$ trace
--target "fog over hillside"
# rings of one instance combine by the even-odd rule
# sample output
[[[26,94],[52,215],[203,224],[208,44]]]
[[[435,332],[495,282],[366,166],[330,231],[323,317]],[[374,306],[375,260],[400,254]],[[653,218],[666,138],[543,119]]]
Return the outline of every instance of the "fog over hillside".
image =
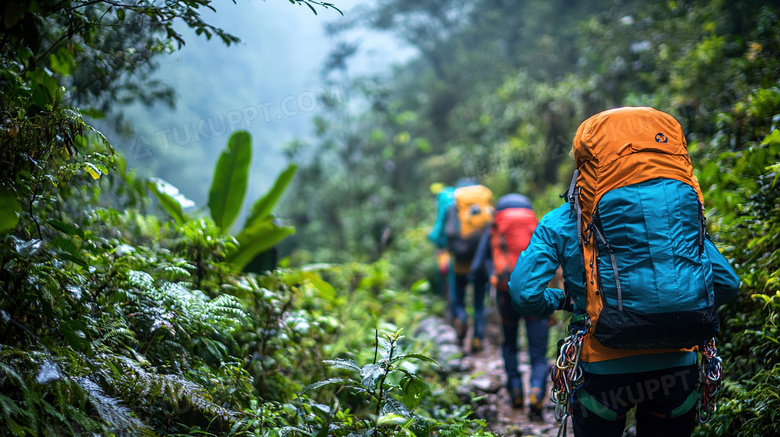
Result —
[[[230,133],[238,129],[245,129],[252,133],[254,150],[247,200],[251,202],[267,189],[286,163],[280,150],[290,139],[307,136],[311,132],[313,117],[325,110],[325,96],[337,104],[345,104],[348,97],[347,84],[321,75],[324,61],[337,42],[326,34],[325,24],[348,19],[360,2],[355,0],[339,0],[334,3],[345,13],[344,18],[336,10],[317,8],[317,16],[310,9],[281,0],[255,1],[238,0],[236,5],[226,1],[218,7],[217,13],[204,14],[210,22],[234,34],[243,42],[227,48],[218,38],[207,39],[192,32],[182,32],[187,45],[170,56],[162,57],[155,76],[175,88],[177,107],[131,105],[125,112],[134,130],[133,137],[118,136],[110,126],[101,126],[105,133],[127,158],[128,164],[142,172],[162,177],[175,185],[200,207],[206,205],[209,186],[217,157],[226,144]],[[414,52],[387,35],[357,30],[348,35],[351,41],[361,41],[360,50],[349,62],[349,77],[387,72],[392,64],[408,58]]]

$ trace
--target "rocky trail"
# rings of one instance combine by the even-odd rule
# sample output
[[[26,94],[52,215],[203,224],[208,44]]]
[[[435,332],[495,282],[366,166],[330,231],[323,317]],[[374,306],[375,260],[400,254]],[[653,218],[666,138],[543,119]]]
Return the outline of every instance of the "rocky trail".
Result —
[[[547,397],[542,421],[529,419],[527,400],[525,409],[512,409],[507,389],[500,346],[501,336],[499,324],[495,317],[489,312],[484,349],[473,353],[469,349],[470,332],[465,341],[465,347],[459,346],[455,330],[442,318],[432,318],[424,320],[419,326],[416,333],[416,338],[428,338],[435,346],[435,356],[451,374],[448,376],[459,378],[461,382],[459,392],[462,399],[475,405],[474,417],[486,420],[490,431],[501,436],[534,436],[553,437],[558,435],[559,424],[554,417],[553,405]],[[525,387],[529,386],[530,365],[528,357],[521,339],[520,365]],[[570,422],[566,436],[573,436]],[[557,329],[552,329],[551,336],[556,335]],[[554,364],[551,358],[548,363]]]

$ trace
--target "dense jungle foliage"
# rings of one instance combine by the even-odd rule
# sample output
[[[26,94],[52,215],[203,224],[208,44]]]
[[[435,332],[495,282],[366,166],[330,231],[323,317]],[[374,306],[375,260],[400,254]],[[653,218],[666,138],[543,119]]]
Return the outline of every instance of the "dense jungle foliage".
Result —
[[[383,0],[370,4],[330,31],[338,37],[359,26],[391,32],[418,49],[419,56],[384,76],[350,81],[354,105],[335,106],[316,122],[316,140],[294,142],[286,149],[291,162],[265,196],[255,200],[240,232],[229,232],[244,203],[253,139],[243,131],[231,136],[213,172],[208,208],[197,208],[165,180],[140,178],[88,120],[104,116],[120,122],[122,103],[171,101],[170,89],[152,76],[158,58],[184,44],[178,25],[231,45],[239,38],[204,21],[200,12],[217,6],[210,0],[143,2],[30,0],[2,5],[0,143],[0,425],[3,435],[214,435],[303,436],[392,435],[431,436],[490,435],[429,353],[411,334],[422,317],[443,312],[444,305],[425,280],[433,269],[432,247],[424,238],[433,220],[434,204],[428,186],[478,176],[497,196],[515,191],[531,196],[539,215],[555,207],[573,168],[567,153],[575,127],[591,114],[619,105],[649,105],[676,115],[684,127],[706,202],[709,231],[743,280],[739,299],[721,309],[723,324],[719,347],[726,374],[719,411],[699,435],[780,435],[780,328],[780,129],[780,8],[771,1],[624,1]],[[331,56],[324,74],[343,77],[355,45],[347,40]],[[335,7],[325,2],[290,0],[317,10]],[[269,270],[276,250],[289,255]]]

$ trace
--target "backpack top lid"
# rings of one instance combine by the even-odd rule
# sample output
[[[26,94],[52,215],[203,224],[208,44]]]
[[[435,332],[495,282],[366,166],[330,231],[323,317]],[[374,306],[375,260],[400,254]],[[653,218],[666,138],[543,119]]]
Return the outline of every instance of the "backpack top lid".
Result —
[[[672,151],[676,154],[687,154],[687,144],[681,127],[675,118],[668,114],[650,107],[618,107],[595,114],[583,122],[577,130],[573,143],[575,160],[578,168],[589,161],[594,160],[597,164],[605,165],[631,151],[626,149],[631,145],[648,147]]]
[[[581,191],[583,216],[588,223],[600,198],[609,190],[658,178],[665,178],[679,180],[693,187],[697,192],[699,200],[703,202],[698,183],[693,174],[693,168],[687,150],[687,143],[681,126],[671,115],[649,107],[620,107],[598,113],[584,121],[577,130],[573,143],[573,152],[579,173],[577,183]]]
[[[521,208],[532,209],[531,201],[525,196],[520,194],[513,193],[500,197],[496,204],[496,211],[500,211],[505,209],[514,208]]]

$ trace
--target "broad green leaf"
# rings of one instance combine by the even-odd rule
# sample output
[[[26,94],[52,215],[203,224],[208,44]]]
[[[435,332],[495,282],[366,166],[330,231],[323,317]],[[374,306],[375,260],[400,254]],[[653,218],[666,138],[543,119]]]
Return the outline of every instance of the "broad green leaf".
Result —
[[[229,229],[239,212],[244,199],[248,182],[249,170],[251,159],[251,136],[245,131],[238,131],[231,135],[226,148],[221,155],[216,166],[209,195],[208,205],[212,218],[217,226],[225,230]]]
[[[378,339],[379,345],[381,349],[380,353],[381,359],[386,360],[390,358],[390,353],[393,348],[392,342],[386,338],[381,337]]]
[[[79,110],[82,115],[89,117],[93,119],[100,119],[105,118],[105,113],[95,108],[80,108]]]
[[[280,173],[271,189],[262,197],[256,201],[252,207],[250,214],[246,221],[245,227],[251,227],[255,222],[264,220],[270,216],[273,208],[278,201],[293,178],[297,170],[297,165],[291,165],[281,173]]]
[[[224,344],[217,341],[209,340],[205,340],[206,351],[210,354],[212,359],[216,362],[223,363],[227,361],[229,357],[227,349]]]
[[[56,219],[49,219],[48,223],[56,229],[68,235],[74,236],[78,236],[82,239],[86,238],[85,237],[84,231],[72,225],[68,224]]]
[[[85,163],[85,170],[91,175],[93,179],[99,179],[102,174],[102,173],[98,167],[93,164],[88,162],[89,163]]]
[[[265,221],[257,223],[250,227],[243,230],[236,238],[239,244],[238,248],[228,254],[227,261],[232,263],[240,270],[244,268],[256,256],[274,246],[286,236],[294,233],[295,229],[291,227],[285,227],[275,224],[273,220],[269,218]]]
[[[416,408],[422,400],[424,394],[426,390],[426,386],[422,379],[412,374],[406,374],[402,379],[400,385],[403,392],[403,403],[410,409]]]
[[[330,414],[332,410],[328,405],[321,404],[319,403],[313,402],[310,404],[313,409],[316,409],[326,414]]]
[[[66,252],[61,252],[57,255],[64,259],[75,263],[84,267],[88,267],[86,262],[81,255],[79,250],[71,240],[61,237],[54,240],[52,244]]]
[[[184,196],[177,188],[166,181],[158,178],[149,178],[147,182],[147,186],[157,198],[164,209],[169,213],[176,223],[180,225],[186,222],[187,219],[183,212],[183,208],[188,208],[194,206],[194,202]]]
[[[85,129],[86,131],[95,135],[98,139],[106,148],[111,155],[116,155],[116,151],[110,144],[110,143],[103,133],[99,131],[93,127],[87,124],[83,123],[80,116],[76,113],[72,113],[76,119],[78,119],[80,123]],[[78,137],[83,140],[87,139],[83,136]]]
[[[46,68],[37,68],[28,74],[28,81],[32,86],[32,90],[31,101],[40,108],[43,109],[48,105],[56,106],[60,92],[57,81],[52,72]]]
[[[298,435],[294,433],[298,433],[307,436],[312,436],[314,435],[305,430],[298,427],[292,426],[283,426],[278,429],[278,434],[268,434],[271,435],[277,435],[281,437],[285,437],[291,435]]]
[[[338,368],[360,372],[361,369],[355,361],[348,359],[336,359],[334,360],[324,360],[323,362],[333,367]]]
[[[780,130],[774,130],[761,141],[761,144],[772,144],[770,145],[780,144]],[[777,151],[773,150],[772,152],[773,154]]]
[[[352,382],[351,380],[340,378],[330,378],[330,379],[319,381],[311,384],[303,388],[300,393],[301,395],[305,393],[314,389],[322,387],[326,385],[335,384],[348,384]]]
[[[404,424],[408,420],[403,416],[398,414],[392,413],[387,413],[380,417],[377,422],[377,426],[398,425]]]
[[[423,354],[411,353],[412,354],[407,354],[395,356],[389,362],[394,363],[402,360],[411,359],[418,359],[435,364],[440,367],[441,367],[439,363],[433,359]]]
[[[397,415],[404,418],[410,418],[411,414],[408,408],[402,403],[392,398],[386,398],[384,403],[381,409],[381,414],[386,415],[390,414]]]
[[[330,429],[331,431],[331,425],[326,425],[322,424],[325,425],[321,427],[319,431],[316,435],[316,437],[327,437],[331,436]],[[333,419],[331,416],[328,420],[329,421]]]
[[[21,207],[13,192],[6,189],[0,189],[0,233],[4,233],[15,228],[19,220],[19,215],[21,211]]]
[[[319,291],[321,296],[329,300],[333,300],[336,296],[336,292],[332,285],[327,282],[321,278],[319,274],[313,273],[306,275],[309,282]]]
[[[765,304],[768,304],[770,300],[770,297],[766,295],[762,294],[753,294],[752,293],[751,298],[758,301],[760,299],[761,301],[762,299]]]
[[[49,63],[53,71],[58,74],[65,75],[71,75],[72,71],[72,63],[65,60],[66,61],[61,60],[59,56],[64,50],[60,50],[57,54],[51,54],[49,57]]]
[[[430,291],[431,285],[430,287],[430,283],[426,278],[422,278],[414,282],[410,288],[413,291],[418,293],[422,292],[426,292]]]
[[[80,351],[86,352],[91,355],[91,344],[84,332],[87,329],[83,323],[77,320],[70,320],[61,322],[61,331],[68,345],[77,350]]]
[[[379,364],[368,364],[361,367],[360,374],[362,378],[361,384],[370,390],[374,390],[376,386],[378,381],[386,374],[386,370]]]

